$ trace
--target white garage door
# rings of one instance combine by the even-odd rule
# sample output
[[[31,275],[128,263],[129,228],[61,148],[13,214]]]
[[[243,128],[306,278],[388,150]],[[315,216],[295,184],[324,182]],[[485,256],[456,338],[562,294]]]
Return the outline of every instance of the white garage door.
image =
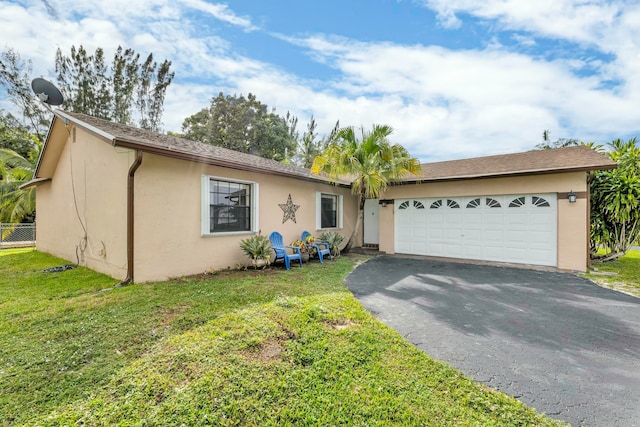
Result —
[[[557,194],[532,195],[449,197],[418,199],[398,199],[394,201],[395,217],[395,253],[531,264],[557,266]]]

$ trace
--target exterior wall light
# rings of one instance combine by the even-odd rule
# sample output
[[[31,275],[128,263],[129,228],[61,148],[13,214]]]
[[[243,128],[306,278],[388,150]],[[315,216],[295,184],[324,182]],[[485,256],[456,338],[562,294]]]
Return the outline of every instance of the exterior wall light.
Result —
[[[575,203],[577,199],[577,197],[576,193],[572,192],[574,191],[572,189],[567,195],[568,199],[570,203]]]
[[[381,199],[380,198],[379,203],[382,207],[385,207],[389,204],[393,204],[393,199]]]
[[[388,206],[387,205],[387,200],[382,200],[381,202],[381,206],[384,207]]]

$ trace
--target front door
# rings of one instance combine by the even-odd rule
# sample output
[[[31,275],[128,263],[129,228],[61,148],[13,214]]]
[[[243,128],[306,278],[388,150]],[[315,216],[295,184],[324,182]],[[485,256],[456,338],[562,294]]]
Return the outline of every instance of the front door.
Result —
[[[364,207],[364,245],[379,245],[379,221],[378,217],[379,199],[366,199]]]

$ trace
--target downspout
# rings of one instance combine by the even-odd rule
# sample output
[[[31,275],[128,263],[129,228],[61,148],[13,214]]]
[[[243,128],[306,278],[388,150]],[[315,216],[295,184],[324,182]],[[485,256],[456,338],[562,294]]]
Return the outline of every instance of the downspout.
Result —
[[[590,236],[591,228],[591,183],[594,177],[594,171],[589,171],[587,175],[587,208],[586,206],[587,212],[587,242],[586,265],[586,269],[588,273],[591,269],[592,265],[591,260],[591,251],[590,253],[591,234]]]
[[[134,186],[135,182],[134,177],[136,171],[142,162],[142,153],[140,150],[136,150],[136,158],[130,167],[128,172],[127,193],[127,275],[125,279],[116,286],[124,286],[133,282],[134,278]]]

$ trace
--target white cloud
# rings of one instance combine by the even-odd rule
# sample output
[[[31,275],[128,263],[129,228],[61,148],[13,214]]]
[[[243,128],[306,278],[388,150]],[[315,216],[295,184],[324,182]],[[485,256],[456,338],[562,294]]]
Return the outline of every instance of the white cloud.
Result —
[[[496,20],[508,29],[530,31],[541,35],[581,42],[600,44],[602,40],[600,36],[604,29],[612,27],[626,7],[623,2],[613,2],[605,0],[542,0],[532,1],[510,0],[488,0],[484,1],[468,0],[423,0],[422,3],[436,12],[445,25],[455,19],[460,25],[457,15],[464,14],[488,20]]]
[[[455,50],[438,46],[404,45],[387,42],[362,42],[337,35],[298,36],[263,33],[264,37],[279,37],[334,72],[329,79],[303,78],[275,64],[238,54],[237,47],[217,29],[196,27],[191,13],[195,10],[244,31],[259,31],[248,18],[237,16],[228,6],[195,0],[115,0],[111,2],[80,0],[71,3],[49,0],[60,18],[54,19],[40,1],[17,3],[0,0],[0,37],[34,63],[34,75],[49,75],[57,46],[67,53],[71,45],[83,45],[90,51],[103,46],[109,58],[118,44],[143,53],[152,52],[157,60],[172,59],[176,78],[166,94],[164,121],[166,130],[180,131],[182,120],[203,108],[221,91],[228,94],[254,93],[259,100],[283,114],[288,110],[299,117],[301,129],[312,113],[317,120],[320,133],[329,132],[339,118],[342,125],[369,126],[375,123],[388,124],[396,129],[393,139],[423,159],[438,160],[526,150],[538,143],[543,130],[550,129],[554,138],[573,137],[602,142],[620,135],[621,130],[639,130],[637,107],[640,103],[640,50],[634,22],[640,22],[639,8],[595,2],[543,1],[529,4],[513,1],[430,0],[426,3],[446,19],[449,25],[462,24],[457,15],[464,14],[498,22],[504,27],[518,32],[520,43],[531,47],[539,36],[562,38],[596,47],[604,52],[614,52],[615,60],[576,56],[560,60],[546,60],[543,55],[531,56],[500,45],[497,41],[482,49]],[[607,80],[618,80],[619,86],[610,89]],[[590,75],[579,74],[588,67]]]
[[[215,17],[216,19],[241,27],[247,31],[254,31],[258,29],[258,27],[254,26],[249,18],[237,16],[234,12],[230,10],[226,4],[214,4],[199,0],[180,0],[181,3],[189,7],[209,14]]]

